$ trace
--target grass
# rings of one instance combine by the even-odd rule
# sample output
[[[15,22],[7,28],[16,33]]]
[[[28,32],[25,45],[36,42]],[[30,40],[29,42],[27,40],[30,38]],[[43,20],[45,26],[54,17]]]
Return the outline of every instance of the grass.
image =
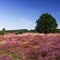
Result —
[[[19,60],[19,57],[14,53],[10,54],[11,56],[12,57],[17,60]]]
[[[11,56],[15,58],[19,58],[18,57],[15,53],[12,53]]]
[[[0,44],[1,45],[5,44],[5,42],[1,41]]]

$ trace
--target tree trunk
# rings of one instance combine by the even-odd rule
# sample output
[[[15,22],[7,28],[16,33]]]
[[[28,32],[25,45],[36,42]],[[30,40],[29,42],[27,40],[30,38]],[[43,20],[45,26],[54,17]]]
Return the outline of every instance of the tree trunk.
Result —
[[[45,34],[46,36],[46,32],[45,30]]]

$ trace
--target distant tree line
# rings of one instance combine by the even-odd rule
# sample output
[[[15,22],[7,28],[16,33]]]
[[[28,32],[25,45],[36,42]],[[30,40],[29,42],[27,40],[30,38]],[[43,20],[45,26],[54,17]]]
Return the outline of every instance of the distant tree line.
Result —
[[[35,30],[37,29],[33,29],[31,30],[25,29],[13,30],[5,30],[5,28],[4,28],[0,31],[0,35],[3,35],[9,33],[21,34],[24,33],[40,33]],[[56,29],[56,32],[54,33],[60,33],[60,29]],[[42,33],[44,32],[39,32]],[[53,33],[53,32],[52,31],[52,33]]]
[[[28,29],[21,29],[17,30],[6,30],[7,33],[11,33],[20,34],[27,32],[28,32]]]

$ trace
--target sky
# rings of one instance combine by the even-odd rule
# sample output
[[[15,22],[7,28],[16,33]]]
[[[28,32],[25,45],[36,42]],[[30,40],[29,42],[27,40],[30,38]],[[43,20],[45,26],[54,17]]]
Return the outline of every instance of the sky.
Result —
[[[42,15],[40,14],[47,13],[48,13],[52,15],[56,20],[58,24],[58,28],[60,28],[60,0],[0,0],[0,31],[3,27],[4,28],[7,30],[21,29],[34,29],[36,25],[36,20]]]

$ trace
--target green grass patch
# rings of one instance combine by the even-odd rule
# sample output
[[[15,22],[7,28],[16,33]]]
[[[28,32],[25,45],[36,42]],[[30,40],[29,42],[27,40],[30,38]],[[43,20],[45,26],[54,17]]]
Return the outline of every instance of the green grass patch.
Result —
[[[1,40],[0,45],[4,44],[6,43],[2,41]]]
[[[18,56],[14,53],[12,53],[11,56],[16,59],[18,59]]]

